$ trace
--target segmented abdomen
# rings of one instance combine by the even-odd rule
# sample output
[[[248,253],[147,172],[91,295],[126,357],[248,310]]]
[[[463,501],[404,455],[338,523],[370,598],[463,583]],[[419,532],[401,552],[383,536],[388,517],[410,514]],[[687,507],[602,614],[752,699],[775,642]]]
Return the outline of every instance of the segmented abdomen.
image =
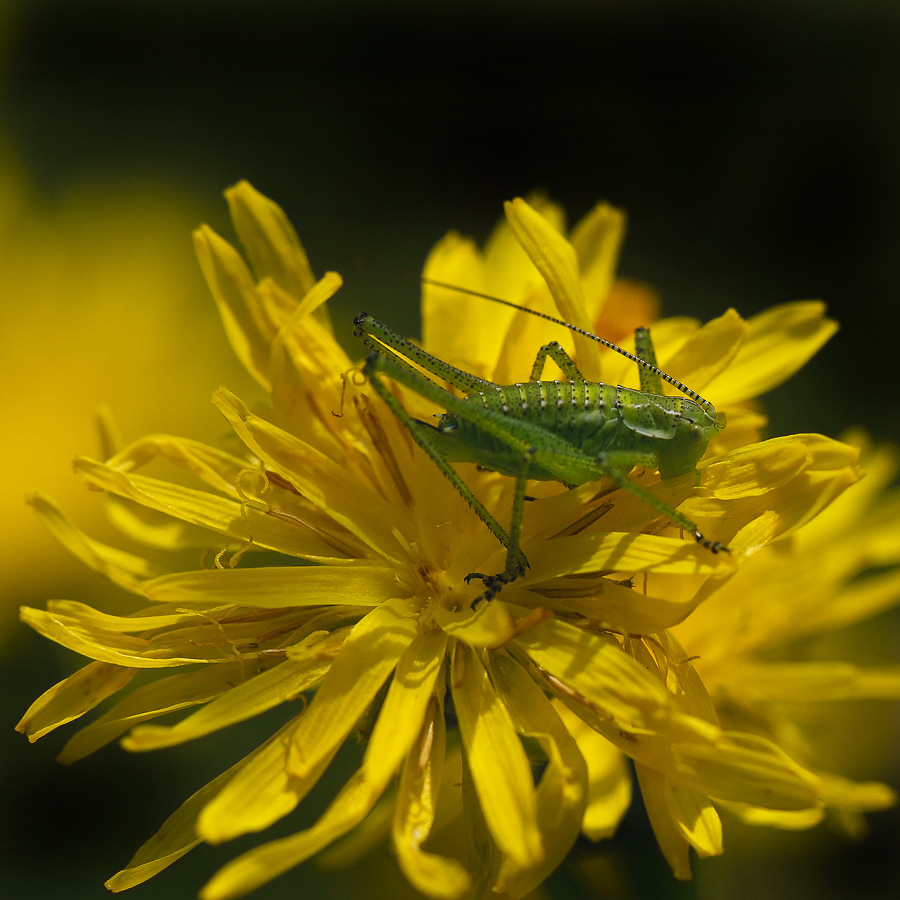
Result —
[[[628,388],[591,382],[542,381],[498,386],[491,390],[469,395],[466,400],[514,419],[526,422],[546,429],[590,454],[612,449],[633,449],[642,442],[637,438],[668,439],[674,436],[679,425],[693,421],[701,410],[687,398],[659,396]]]

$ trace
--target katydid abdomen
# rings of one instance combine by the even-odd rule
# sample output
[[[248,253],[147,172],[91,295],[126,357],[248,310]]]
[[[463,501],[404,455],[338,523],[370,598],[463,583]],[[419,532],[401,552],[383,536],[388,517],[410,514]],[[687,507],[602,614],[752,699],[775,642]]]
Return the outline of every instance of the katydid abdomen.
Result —
[[[573,486],[595,480],[597,460],[606,456],[621,462],[627,471],[630,454],[652,454],[664,479],[693,470],[717,428],[715,419],[689,398],[660,396],[635,389],[590,382],[537,381],[510,385],[499,385],[465,396],[464,402],[504,417],[510,429],[534,446],[554,451],[547,467],[536,462],[529,468],[528,477],[538,480],[557,480]],[[438,424],[442,448],[452,461],[469,461],[513,477],[522,471],[522,455],[480,427],[477,417],[445,413]]]

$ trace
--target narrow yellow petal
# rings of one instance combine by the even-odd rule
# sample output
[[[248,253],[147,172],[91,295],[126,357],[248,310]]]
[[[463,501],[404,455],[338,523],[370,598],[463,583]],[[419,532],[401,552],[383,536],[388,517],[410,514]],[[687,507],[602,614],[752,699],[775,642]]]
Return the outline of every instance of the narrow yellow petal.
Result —
[[[292,811],[317,783],[335,755],[336,749],[327,754],[302,777],[295,776],[288,769],[287,763],[291,744],[303,718],[303,713],[284,726],[264,744],[229,770],[230,776],[200,810],[196,822],[196,834],[210,843],[220,843],[246,833],[262,831]]]
[[[489,377],[505,334],[514,313],[512,309],[466,293],[427,283],[427,279],[481,293],[485,291],[483,260],[474,242],[451,232],[432,248],[424,265],[421,306],[422,322],[422,344],[425,349],[454,365],[482,377]],[[460,323],[479,322],[478,328],[460,327]]]
[[[752,703],[815,702],[859,698],[900,699],[900,666],[862,667],[850,663],[817,661],[813,662],[761,663],[741,663],[724,681],[734,693]]]
[[[266,608],[298,607],[334,604],[365,607],[377,605],[397,595],[396,574],[387,566],[362,565],[269,567],[246,569],[217,569],[199,570],[162,576],[144,583],[145,593],[152,601],[179,604],[249,605]]]
[[[127,685],[136,673],[136,669],[100,662],[91,662],[40,695],[30,706],[16,726],[16,730],[26,735],[29,741],[33,742],[58,727],[78,718]]]
[[[303,496],[383,556],[390,559],[396,557],[396,544],[383,523],[398,519],[398,511],[374,491],[369,491],[359,481],[346,479],[346,471],[339,461],[331,459],[304,442],[252,413],[236,396],[221,387],[214,396],[214,401],[246,444],[274,471],[293,484]]]
[[[311,289],[315,281],[307,256],[293,227],[281,207],[255,189],[249,182],[243,180],[225,191],[234,227],[255,269],[257,281],[269,276],[295,298],[300,299]]]
[[[596,322],[600,317],[613,285],[621,247],[625,234],[625,213],[607,203],[599,203],[572,228],[570,240],[578,260],[587,315],[591,322]]]
[[[723,406],[758,396],[784,381],[797,371],[837,331],[837,323],[824,317],[825,306],[820,301],[798,301],[777,306],[751,318],[747,335],[737,355],[727,369],[706,386],[707,392]]]
[[[826,604],[820,604],[818,609],[810,611],[810,618],[803,623],[807,633],[812,633],[840,628],[869,618],[882,611],[896,606],[900,597],[900,571],[890,571],[885,573],[869,576],[844,588]]]
[[[197,815],[209,798],[213,796],[230,777],[235,766],[190,796],[173,814],[168,817],[158,831],[140,847],[124,869],[115,874],[104,884],[110,892],[120,892],[142,884],[182,857],[201,842],[195,831]]]
[[[399,660],[386,697],[367,748],[362,769],[366,779],[375,793],[380,793],[395,773],[421,731],[427,707],[433,695],[438,675],[442,671],[448,638],[441,630],[434,629],[416,636]]]
[[[623,651],[614,639],[601,637],[559,620],[549,620],[537,624],[515,639],[515,644],[522,647],[534,662],[595,704],[609,718],[631,723],[654,720],[672,708],[672,700],[664,685],[633,658]]]
[[[529,764],[509,713],[491,683],[487,672],[477,655],[464,644],[457,644],[453,659],[451,687],[466,756],[484,819],[497,846],[519,866],[530,867],[541,861],[543,854],[537,820],[537,801]]]
[[[559,701],[554,701],[554,707],[577,744],[587,766],[588,776],[588,797],[581,830],[591,841],[599,841],[613,836],[631,804],[632,794],[631,777],[625,756],[603,736],[590,727]]]
[[[680,595],[675,590],[672,597],[661,596],[617,583],[613,580],[598,575],[590,579],[580,575],[573,579],[557,578],[551,589],[551,596],[545,597],[539,590],[522,592],[528,599],[521,603],[530,607],[544,606],[552,610],[579,614],[591,620],[605,623],[617,632],[632,634],[655,634],[682,622],[704,599],[699,592]],[[503,592],[508,601],[516,601],[519,588],[514,585]],[[579,590],[577,596],[566,596],[564,592],[569,585]],[[558,590],[563,596],[555,596]]]
[[[312,687],[324,677],[330,668],[330,663],[317,657],[315,644],[321,641],[321,634],[309,643],[307,659],[299,659],[295,656],[235,686],[225,694],[208,702],[197,711],[171,726],[139,725],[122,741],[124,748],[134,752],[146,751],[170,746],[199,738],[241,721],[251,718],[284,702],[295,700],[302,692]]]
[[[707,797],[700,793],[685,787],[676,785],[667,785],[667,795],[669,811],[673,822],[684,838],[702,858],[723,853],[721,821],[715,809]]]
[[[303,776],[340,745],[353,728],[417,634],[416,606],[410,601],[391,600],[373,609],[355,625],[301,721],[289,758],[289,769],[297,775]]]
[[[236,355],[248,371],[265,390],[270,388],[268,368],[269,354],[268,341],[260,328],[253,276],[236,250],[208,226],[204,225],[194,232],[194,245],[200,265],[223,321],[226,334]]]
[[[685,539],[643,534],[601,532],[561,537],[525,549],[532,568],[520,582],[522,587],[562,575],[592,572],[620,572],[631,573],[651,570],[657,573],[693,575],[709,574],[719,569],[725,570],[733,564],[722,555],[715,555]]]
[[[507,218],[519,241],[546,282],[562,319],[591,333],[592,325],[585,306],[576,254],[572,245],[535,210],[520,197],[505,205]],[[577,335],[575,339],[580,370],[589,381],[600,381],[600,362],[599,345],[595,342]]]
[[[635,769],[641,791],[642,799],[658,844],[675,877],[680,880],[689,880],[691,876],[689,844],[671,814],[669,785],[664,775],[636,762]]]
[[[474,647],[486,647],[490,649],[502,646],[515,634],[515,623],[509,606],[504,601],[496,601],[480,604],[477,609],[457,611],[439,607],[434,610],[435,621],[445,633]]]
[[[127,474],[84,457],[75,459],[74,468],[92,485],[202,528],[257,546],[312,560],[334,560],[341,550],[326,542],[312,526],[307,529],[302,519],[288,514],[280,515],[277,510],[261,510],[249,502],[241,502],[138,474]],[[214,534],[207,538],[205,546],[216,547],[218,537]]]
[[[672,778],[682,784],[713,797],[771,808],[790,810],[813,808],[821,805],[821,780],[795,762],[775,744],[754,735],[727,731],[713,745],[680,743],[673,748],[676,762]]]
[[[521,896],[534,889],[557,868],[571,849],[580,831],[586,807],[588,774],[587,767],[578,746],[544,693],[520,664],[502,650],[490,656],[492,678],[518,732],[537,741],[548,758],[536,792],[538,825],[541,834],[542,858],[537,864],[523,867],[510,857],[503,861],[493,890],[499,893],[507,892],[514,896]]]
[[[92,570],[99,572],[124,589],[139,593],[141,580],[152,576],[156,573],[148,560],[104,544],[87,536],[79,529],[47,498],[40,494],[30,494],[27,499],[56,538],[79,559]]]
[[[196,663],[217,661],[222,658],[222,650],[213,646],[191,646],[181,635],[173,641],[172,636],[166,632],[158,638],[143,638],[108,630],[66,613],[39,610],[23,607],[20,612],[21,620],[46,637],[86,657],[117,665],[141,668],[171,667]],[[178,617],[186,621],[191,615]],[[183,651],[188,651],[193,655],[186,655]]]
[[[422,850],[422,845],[431,833],[435,822],[436,806],[441,785],[446,745],[446,728],[442,701],[437,699],[426,720],[418,746],[408,754],[402,771],[392,825],[392,844],[403,873],[416,889],[427,896],[447,900],[452,900],[463,895],[471,887],[471,879],[461,864],[456,860]]]
[[[231,660],[214,666],[206,666],[196,671],[179,672],[132,690],[99,718],[82,728],[69,739],[58,758],[60,762],[67,764],[77,761],[118,738],[134,725],[162,715],[206,702],[221,694],[228,692],[244,676],[247,665],[243,660]]]
[[[217,490],[237,497],[236,482],[248,465],[246,460],[195,440],[164,434],[151,434],[143,437],[124,447],[106,462],[110,467],[125,471],[129,471],[163,459],[195,475],[205,483]]]
[[[401,659],[371,739],[362,768],[352,777],[314,826],[284,839],[267,844],[242,856],[219,872],[204,889],[203,897],[233,896],[251,889],[302,862],[359,824],[372,810],[421,728],[425,709],[432,695],[437,676],[441,669],[446,637],[437,630],[416,638]]]
[[[666,359],[659,356],[661,366],[665,372],[695,391],[703,392],[708,384],[720,373],[727,370],[741,347],[749,326],[733,309],[729,309],[726,313],[712,320],[693,333],[675,355]],[[712,402],[720,402],[714,394]]]
[[[871,812],[886,809],[896,805],[898,799],[896,791],[886,784],[875,782],[856,782],[826,773],[822,778],[824,799],[827,804],[845,810],[864,812]]]
[[[774,810],[717,799],[717,806],[733,815],[745,824],[757,826],[775,827],[784,830],[804,830],[814,827],[824,820],[826,812],[825,807],[801,810]]]

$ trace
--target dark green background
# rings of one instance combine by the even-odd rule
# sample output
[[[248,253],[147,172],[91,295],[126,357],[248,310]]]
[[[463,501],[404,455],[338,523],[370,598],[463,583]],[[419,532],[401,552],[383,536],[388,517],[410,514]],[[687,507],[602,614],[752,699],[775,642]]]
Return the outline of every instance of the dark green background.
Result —
[[[363,307],[412,332],[416,329],[416,285],[351,268],[356,257],[416,272],[431,244],[451,226],[483,239],[500,212],[501,201],[538,187],[564,204],[574,221],[601,198],[627,208],[631,222],[620,271],[659,287],[668,313],[713,316],[731,304],[746,316],[782,300],[824,297],[843,330],[800,377],[771,397],[775,432],[821,431],[833,435],[861,423],[879,438],[900,439],[900,396],[896,387],[900,222],[900,7],[890,2],[565,2],[542,3],[284,2],[48,2],[14,5],[0,90],[4,131],[50,201],[76,179],[155,177],[175,184],[211,212],[213,226],[228,231],[221,189],[243,177],[282,204],[298,228],[318,273],[335,267],[349,276],[338,303],[346,321]],[[70,671],[71,657],[48,657],[43,641],[25,634],[3,686],[13,710],[4,717],[0,864],[7,896],[94,898],[106,895],[101,884],[181,799],[256,743],[257,728],[149,756],[132,757],[114,747],[68,771],[51,762],[62,743],[54,736],[29,749],[8,734],[8,724],[49,681],[48,665]],[[825,835],[783,834],[780,855],[733,854],[701,864],[694,885],[672,883],[636,810],[624,825],[622,841],[598,850],[579,846],[588,868],[561,872],[549,885],[561,897],[592,896],[583,871],[609,864],[616,873],[615,897],[893,897],[898,881],[898,814],[873,817],[873,836],[855,845]],[[197,851],[133,897],[190,897],[233,848]],[[358,889],[351,876],[320,876],[309,865],[257,893],[258,897],[344,896]],[[896,716],[896,707],[873,707],[872,714]]]

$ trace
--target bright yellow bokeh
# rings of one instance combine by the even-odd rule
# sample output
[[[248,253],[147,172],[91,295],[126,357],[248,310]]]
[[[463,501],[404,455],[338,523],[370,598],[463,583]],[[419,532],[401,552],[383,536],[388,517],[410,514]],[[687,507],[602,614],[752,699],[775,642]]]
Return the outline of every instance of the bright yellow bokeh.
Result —
[[[206,214],[171,187],[157,183],[81,183],[49,202],[36,197],[23,170],[9,154],[0,152],[0,293],[3,315],[0,331],[0,362],[6,467],[0,485],[0,542],[3,570],[0,591],[0,642],[9,637],[20,604],[38,596],[71,596],[74,584],[94,593],[107,590],[102,580],[63,552],[23,500],[27,491],[39,490],[55,499],[74,520],[99,537],[108,532],[100,501],[72,472],[71,460],[77,453],[100,457],[96,415],[104,404],[110,408],[125,440],[152,431],[171,431],[211,440],[225,429],[208,399],[219,383],[242,387],[247,381],[220,338],[220,323],[203,285],[190,242],[190,231]]]

